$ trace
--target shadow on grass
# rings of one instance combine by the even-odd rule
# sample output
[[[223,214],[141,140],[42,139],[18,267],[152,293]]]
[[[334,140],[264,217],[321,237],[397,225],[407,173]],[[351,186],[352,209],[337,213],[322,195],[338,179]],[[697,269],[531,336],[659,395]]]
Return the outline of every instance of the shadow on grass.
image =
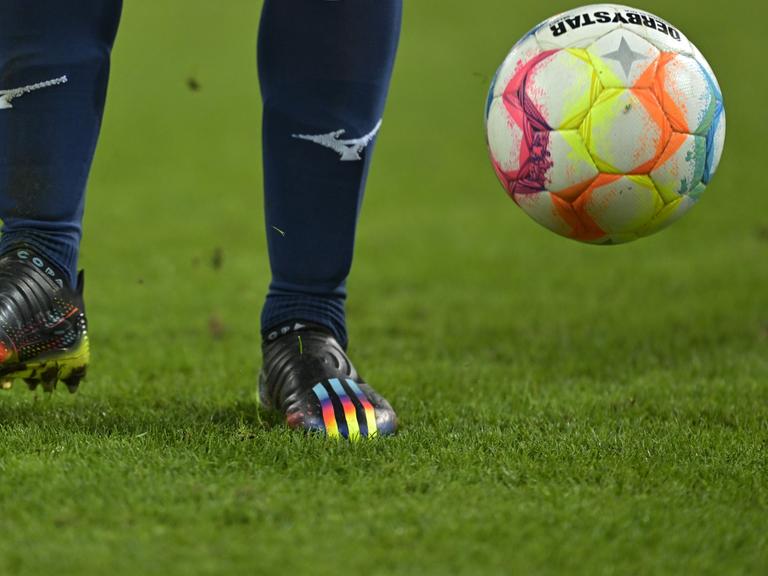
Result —
[[[256,401],[240,399],[224,404],[216,404],[210,401],[164,397],[147,403],[135,398],[92,396],[83,395],[73,398],[59,398],[60,391],[52,395],[38,392],[30,396],[17,392],[0,397],[0,429],[21,428],[54,431],[58,434],[86,434],[110,436],[139,436],[149,432],[173,435],[181,431],[205,433],[237,433],[244,436],[281,427],[282,422],[278,415],[261,409]]]

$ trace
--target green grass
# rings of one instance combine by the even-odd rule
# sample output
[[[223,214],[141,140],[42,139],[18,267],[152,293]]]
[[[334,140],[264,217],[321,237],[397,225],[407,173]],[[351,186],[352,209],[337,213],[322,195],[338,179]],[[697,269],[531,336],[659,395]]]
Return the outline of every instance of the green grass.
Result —
[[[257,411],[254,392],[259,364],[258,316],[268,277],[261,204],[255,40],[258,2],[128,2],[116,50],[109,106],[90,190],[83,252],[94,356],[91,375],[78,396],[30,394],[18,387],[0,398],[0,574],[154,574],[275,573],[352,574],[758,574],[768,567],[768,201],[765,182],[766,78],[759,64],[766,7],[738,1],[715,11],[694,2],[646,2],[693,38],[718,72],[728,105],[729,135],[724,162],[714,184],[691,215],[661,235],[619,248],[589,247],[561,239],[535,225],[502,194],[485,156],[481,118],[488,79],[517,36],[567,3],[407,1],[406,25],[391,98],[363,213],[349,304],[353,356],[367,378],[391,399],[402,419],[398,437],[352,445],[291,434]],[[186,89],[189,76],[201,83],[199,93]],[[222,267],[210,264],[218,251]]]

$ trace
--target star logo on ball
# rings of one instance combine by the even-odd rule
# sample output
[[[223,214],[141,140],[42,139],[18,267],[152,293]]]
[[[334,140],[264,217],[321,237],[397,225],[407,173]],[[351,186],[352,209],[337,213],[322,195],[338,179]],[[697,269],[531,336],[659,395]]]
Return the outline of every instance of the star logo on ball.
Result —
[[[604,58],[610,59],[619,62],[626,76],[629,77],[633,66],[636,62],[646,60],[649,58],[643,54],[634,51],[629,45],[625,38],[622,36],[620,44],[616,51],[603,55]]]

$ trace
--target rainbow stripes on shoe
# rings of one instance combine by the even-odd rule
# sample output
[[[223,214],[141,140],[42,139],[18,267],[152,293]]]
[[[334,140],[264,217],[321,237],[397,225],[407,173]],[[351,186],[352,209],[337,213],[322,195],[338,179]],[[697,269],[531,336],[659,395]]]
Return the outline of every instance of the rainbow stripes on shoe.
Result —
[[[372,437],[378,434],[375,411],[371,403],[354,380],[346,379],[344,385],[337,377],[315,385],[312,390],[320,402],[325,432],[328,437],[343,437],[353,439],[360,437]],[[337,416],[340,411],[342,417]]]

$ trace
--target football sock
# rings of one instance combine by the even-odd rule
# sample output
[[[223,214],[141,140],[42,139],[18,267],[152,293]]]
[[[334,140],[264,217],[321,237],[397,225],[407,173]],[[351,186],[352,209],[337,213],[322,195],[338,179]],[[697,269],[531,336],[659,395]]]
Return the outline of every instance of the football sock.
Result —
[[[17,246],[29,246],[67,273],[70,284],[74,287],[84,204],[84,192],[102,118],[108,78],[110,55],[121,11],[121,0],[79,0],[72,2],[57,0],[0,0],[0,218],[3,222],[0,253],[5,253]]]
[[[351,266],[356,224],[376,136],[379,130],[398,42],[403,0],[266,0],[262,13],[259,37],[259,71],[264,108],[263,129],[265,213],[272,278],[261,321],[263,337],[297,320],[319,323],[330,329],[342,345],[347,343],[344,309],[346,295],[345,282]]]

